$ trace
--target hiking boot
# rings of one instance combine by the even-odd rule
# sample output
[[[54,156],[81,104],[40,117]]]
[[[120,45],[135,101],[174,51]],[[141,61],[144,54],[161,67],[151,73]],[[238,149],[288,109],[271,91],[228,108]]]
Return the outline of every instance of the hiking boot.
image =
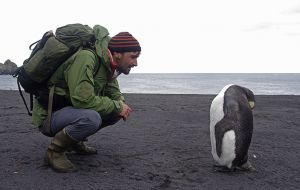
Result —
[[[97,154],[97,150],[95,148],[87,146],[83,141],[80,141],[72,147],[72,150],[79,154],[86,155]]]
[[[71,161],[67,159],[65,155],[65,151],[71,146],[72,146],[77,142],[70,138],[64,131],[65,130],[62,130],[56,134],[53,139],[46,152],[44,159],[45,164],[47,164],[52,167],[55,171],[60,172],[66,173],[67,172],[72,172],[76,171],[76,168]]]

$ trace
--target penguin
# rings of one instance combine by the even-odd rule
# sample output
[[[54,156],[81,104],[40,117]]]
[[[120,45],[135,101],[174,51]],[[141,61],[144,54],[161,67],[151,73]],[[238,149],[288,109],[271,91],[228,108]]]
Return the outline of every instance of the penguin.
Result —
[[[253,130],[253,115],[252,110],[255,105],[255,100],[254,93],[247,88],[232,84],[230,84],[225,86],[213,100],[210,109],[210,125],[211,151],[214,160],[216,161],[217,165],[215,165],[217,171],[234,171],[238,170],[249,171],[255,171],[255,169],[248,160],[248,150],[251,142]]]

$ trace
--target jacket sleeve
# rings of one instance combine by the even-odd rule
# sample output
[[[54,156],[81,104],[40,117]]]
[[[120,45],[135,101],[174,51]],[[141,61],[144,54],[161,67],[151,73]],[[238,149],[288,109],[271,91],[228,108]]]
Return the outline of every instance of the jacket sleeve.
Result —
[[[104,116],[113,113],[120,113],[122,109],[122,105],[123,105],[122,101],[117,100],[113,100],[106,96],[96,96],[94,90],[94,83],[93,74],[96,61],[95,57],[93,53],[87,50],[83,50],[78,53],[74,59],[74,61],[67,70],[65,74],[65,79],[66,79],[70,94],[70,99],[74,107],[79,108],[91,109],[96,111],[102,116]]]
[[[124,97],[120,91],[119,86],[117,79],[114,79],[108,83],[107,84],[105,88],[105,90],[104,94],[111,98],[111,99],[115,100],[119,100],[125,102],[125,98]]]

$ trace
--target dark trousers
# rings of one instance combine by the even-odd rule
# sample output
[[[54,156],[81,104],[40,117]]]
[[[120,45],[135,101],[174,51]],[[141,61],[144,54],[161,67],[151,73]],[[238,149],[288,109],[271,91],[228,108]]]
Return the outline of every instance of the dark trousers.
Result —
[[[56,111],[52,114],[51,123],[51,131],[49,127],[47,119],[45,120],[43,124],[40,128],[40,131],[45,135],[51,137],[55,136],[55,134],[63,129],[65,130],[66,134],[76,141],[80,141],[84,140],[89,136],[96,133],[100,129],[110,125],[112,125],[119,121],[121,117],[113,114],[102,118],[99,113],[93,110],[87,109],[79,109],[69,106]]]

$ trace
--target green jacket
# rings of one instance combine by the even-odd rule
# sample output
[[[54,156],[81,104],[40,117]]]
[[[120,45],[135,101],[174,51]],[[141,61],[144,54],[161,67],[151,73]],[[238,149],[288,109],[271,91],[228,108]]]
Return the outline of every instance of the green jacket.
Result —
[[[62,64],[51,77],[48,83],[50,87],[54,84],[60,84],[55,87],[55,93],[62,96],[71,101],[73,107],[78,108],[92,109],[98,112],[102,118],[112,113],[117,114],[121,112],[124,98],[119,89],[118,81],[115,79],[109,80],[112,73],[108,56],[103,50],[101,59],[100,57],[100,67],[97,73],[95,75],[95,69],[98,65],[95,54],[89,50],[83,50],[79,50]],[[47,116],[47,111],[35,100],[33,110],[32,121],[35,126],[40,126]]]

